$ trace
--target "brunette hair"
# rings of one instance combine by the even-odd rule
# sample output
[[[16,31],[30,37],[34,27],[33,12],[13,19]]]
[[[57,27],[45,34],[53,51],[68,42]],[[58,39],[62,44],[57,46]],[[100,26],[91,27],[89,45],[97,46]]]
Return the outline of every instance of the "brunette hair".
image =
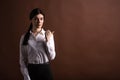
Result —
[[[31,21],[33,17],[39,14],[42,14],[45,18],[45,16],[41,9],[37,8],[33,9],[30,13],[29,18]],[[23,42],[22,44],[25,45],[29,44],[28,43],[29,38],[30,36],[30,32],[32,29],[32,24],[31,22],[27,32],[26,33],[24,37]]]

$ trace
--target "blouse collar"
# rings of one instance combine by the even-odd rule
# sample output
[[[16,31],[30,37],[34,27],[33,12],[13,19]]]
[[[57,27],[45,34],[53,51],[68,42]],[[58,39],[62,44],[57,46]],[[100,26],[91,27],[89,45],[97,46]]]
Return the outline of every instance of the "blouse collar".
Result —
[[[40,34],[44,35],[45,31],[42,27],[42,30],[39,32],[37,33]],[[33,34],[33,33],[30,29],[30,33]]]

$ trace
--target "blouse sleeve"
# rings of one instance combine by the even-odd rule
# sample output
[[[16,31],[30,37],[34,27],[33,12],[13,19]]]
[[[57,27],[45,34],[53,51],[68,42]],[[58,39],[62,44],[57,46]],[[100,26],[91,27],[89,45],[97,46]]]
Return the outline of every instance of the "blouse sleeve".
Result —
[[[20,40],[20,59],[19,57],[20,69],[22,74],[24,78],[24,80],[30,80],[30,79],[27,68],[27,51],[26,50],[27,46],[23,46],[22,44],[24,36],[22,36]]]
[[[53,34],[48,42],[47,40],[47,44],[46,42],[47,46],[47,48],[50,59],[51,60],[53,60],[55,58],[56,54],[55,49],[54,37]]]

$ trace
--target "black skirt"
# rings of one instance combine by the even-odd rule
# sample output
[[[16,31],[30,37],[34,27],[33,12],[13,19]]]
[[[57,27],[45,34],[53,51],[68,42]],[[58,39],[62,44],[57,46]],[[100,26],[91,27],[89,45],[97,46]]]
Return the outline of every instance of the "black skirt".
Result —
[[[29,75],[31,79],[32,80],[53,80],[53,78],[52,73],[50,68],[50,64],[28,64],[28,69]]]

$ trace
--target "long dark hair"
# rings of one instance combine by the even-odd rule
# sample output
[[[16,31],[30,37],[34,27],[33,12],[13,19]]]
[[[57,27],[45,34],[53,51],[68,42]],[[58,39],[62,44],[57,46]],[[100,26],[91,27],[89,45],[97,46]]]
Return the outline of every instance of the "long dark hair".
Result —
[[[33,17],[39,14],[42,14],[44,17],[45,19],[45,16],[43,12],[41,12],[43,11],[38,8],[33,9],[30,13],[29,18],[31,21]],[[27,32],[26,33],[24,37],[23,42],[23,43],[21,44],[26,45],[28,44],[28,40],[30,36],[30,32],[32,29],[32,24],[31,22]]]

